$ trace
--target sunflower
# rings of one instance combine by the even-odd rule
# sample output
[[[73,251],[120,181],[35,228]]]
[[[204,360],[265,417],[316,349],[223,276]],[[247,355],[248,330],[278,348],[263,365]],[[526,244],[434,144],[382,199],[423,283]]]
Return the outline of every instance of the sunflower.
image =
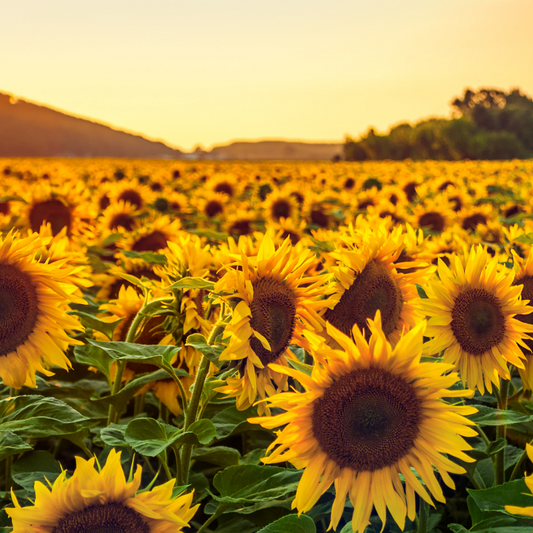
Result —
[[[39,263],[36,257],[44,244],[38,233],[26,238],[19,238],[11,231],[5,238],[0,237],[0,356],[2,360],[0,367],[0,376],[6,385],[18,389],[24,385],[36,387],[35,372],[39,371],[47,375],[53,375],[44,368],[54,365],[66,369],[72,365],[64,352],[69,344],[83,344],[67,336],[67,333],[83,329],[75,318],[67,313],[69,302],[86,303],[73,295],[78,288],[66,280],[69,272],[62,261],[50,263]]]
[[[523,260],[517,254],[513,254],[518,271],[512,285],[522,286],[522,291],[521,295],[523,300],[529,300],[529,306],[532,312],[527,314],[519,314],[515,316],[519,321],[529,325],[533,325],[533,250],[530,249],[527,259]],[[525,341],[527,348],[522,347],[522,351],[525,357],[524,365],[523,369],[519,368],[519,372],[522,379],[525,390],[533,390],[533,333]]]
[[[425,344],[425,353],[432,355],[438,354],[444,350],[444,361],[455,365],[459,370],[463,384],[468,383],[471,388],[478,388],[483,395],[485,388],[491,393],[493,383],[499,388],[499,377],[510,379],[507,362],[524,369],[523,356],[520,347],[528,348],[524,341],[533,330],[533,326],[514,318],[518,314],[529,314],[532,308],[520,300],[522,285],[513,285],[514,277],[513,271],[499,268],[498,257],[491,258],[482,246],[474,246],[462,256],[454,255],[449,269],[441,259],[438,266],[439,280],[431,281],[424,287],[429,298],[421,301],[429,319],[426,335],[434,338]]]
[[[147,186],[142,184],[137,180],[130,179],[130,180],[125,179],[113,185],[109,195],[112,203],[124,202],[129,203],[139,210],[143,209],[154,201],[156,196],[152,190]]]
[[[445,500],[434,471],[438,472],[447,486],[455,488],[449,473],[460,474],[466,471],[449,459],[450,455],[468,462],[474,461],[462,451],[472,449],[463,438],[476,436],[478,432],[467,426],[475,424],[464,417],[477,411],[473,407],[448,404],[443,398],[472,397],[473,391],[449,390],[458,380],[457,372],[450,373],[451,365],[436,362],[422,363],[421,358],[425,320],[400,339],[394,349],[385,338],[379,312],[374,321],[369,321],[370,337],[367,341],[358,327],[354,326],[352,333],[354,341],[331,326],[327,326],[329,335],[335,338],[342,350],[332,350],[314,342],[311,352],[323,365],[316,365],[311,376],[280,365],[271,365],[275,371],[291,376],[303,385],[305,392],[283,393],[269,398],[270,408],[281,408],[287,412],[270,417],[253,418],[248,421],[269,429],[285,425],[267,451],[272,453],[262,460],[266,464],[289,461],[296,467],[305,469],[292,505],[301,513],[309,511],[334,482],[336,494],[331,513],[331,528],[336,528],[343,514],[347,494],[353,506],[352,530],[361,533],[366,529],[374,506],[384,525],[388,508],[397,525],[403,530],[406,515],[413,521],[416,512],[415,492],[428,503],[433,504],[430,494],[441,503]]]
[[[238,369],[239,376],[228,378],[227,385],[217,390],[235,398],[237,407],[241,411],[252,405],[257,396],[263,398],[287,387],[287,377],[268,368],[269,362],[287,366],[286,357],[294,357],[288,349],[290,343],[306,347],[307,343],[302,334],[307,329],[321,332],[323,322],[318,315],[330,304],[326,298],[332,291],[323,285],[330,277],[326,274],[309,277],[304,274],[315,263],[315,256],[308,250],[294,251],[288,237],[276,251],[271,235],[267,234],[263,239],[257,257],[248,257],[242,253],[237,270],[229,270],[215,285],[215,293],[226,293],[234,308],[232,317],[224,332],[223,338],[229,338],[229,343],[220,356],[219,361],[232,361]],[[264,412],[264,405],[260,404],[260,412]]]
[[[130,232],[136,228],[138,224],[138,219],[140,212],[134,205],[128,202],[120,201],[112,204],[104,210],[102,217],[99,219],[100,233],[109,232]]]
[[[422,264],[415,261],[397,262],[404,247],[404,239],[401,228],[397,227],[391,233],[387,230],[386,223],[374,228],[349,229],[341,238],[347,247],[339,249],[329,255],[337,260],[337,266],[330,268],[335,276],[338,302],[324,314],[324,318],[334,326],[345,334],[349,336],[355,323],[361,329],[367,331],[366,320],[373,318],[377,310],[381,311],[384,331],[389,341],[396,342],[402,330],[414,327],[423,317],[419,309],[419,299],[415,283],[422,283],[428,278],[428,268],[415,268]],[[397,269],[403,269],[406,273],[399,273]]]
[[[263,204],[266,219],[269,220],[277,221],[281,218],[294,218],[298,216],[299,206],[297,198],[292,193],[288,191],[275,190],[269,194]]]
[[[21,221],[22,227],[30,229],[34,232],[39,232],[42,225],[48,223],[51,227],[52,234],[56,235],[65,227],[69,238],[73,236],[85,236],[92,233],[91,222],[95,217],[89,197],[89,192],[83,182],[69,180],[68,183],[54,186],[45,182],[32,186],[30,192],[26,194],[28,205],[25,215]]]
[[[15,507],[5,509],[13,521],[13,533],[70,533],[74,531],[146,533],[177,533],[186,527],[198,508],[198,504],[191,508],[193,492],[173,497],[174,479],[152,489],[138,492],[141,482],[142,468],[139,464],[132,478],[127,482],[120,462],[121,454],[112,449],[103,468],[94,469],[96,458],[86,460],[76,456],[76,468],[72,477],[68,478],[64,470],[49,488],[38,480],[35,484],[35,501],[33,505],[25,507],[20,506],[13,491],[12,497]]]

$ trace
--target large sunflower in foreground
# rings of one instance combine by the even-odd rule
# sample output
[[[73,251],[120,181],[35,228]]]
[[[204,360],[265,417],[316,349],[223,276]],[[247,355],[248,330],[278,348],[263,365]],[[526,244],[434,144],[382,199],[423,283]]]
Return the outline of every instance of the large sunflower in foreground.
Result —
[[[13,521],[13,533],[72,533],[76,532],[129,533],[178,533],[185,527],[196,512],[198,505],[191,508],[193,492],[173,498],[174,479],[149,491],[138,492],[141,483],[142,467],[138,465],[132,480],[126,481],[120,462],[121,453],[112,450],[107,459],[105,466],[98,471],[94,468],[95,458],[87,460],[76,456],[76,468],[72,477],[67,479],[65,470],[56,480],[50,489],[40,482],[35,483],[35,505],[24,507],[20,506],[13,491],[12,496],[16,508],[5,509]]]
[[[452,365],[421,361],[425,320],[399,340],[394,349],[386,339],[378,312],[375,320],[369,320],[370,338],[368,342],[358,327],[354,326],[352,334],[355,342],[331,326],[326,327],[343,350],[331,350],[319,345],[313,347],[312,353],[325,364],[315,366],[311,377],[291,368],[273,365],[273,370],[293,377],[303,385],[305,392],[283,393],[269,398],[270,407],[285,409],[284,413],[270,417],[253,418],[248,420],[271,430],[285,425],[269,448],[270,454],[261,460],[267,464],[288,461],[298,468],[305,468],[292,505],[301,513],[309,511],[334,482],[336,495],[331,514],[331,527],[336,528],[344,512],[347,494],[353,506],[352,530],[361,533],[366,529],[373,507],[384,524],[388,509],[398,526],[403,530],[406,515],[413,521],[416,512],[415,493],[432,505],[431,495],[440,502],[446,501],[435,474],[436,470],[447,486],[455,488],[449,473],[460,474],[466,471],[450,460],[451,455],[467,462],[474,461],[462,451],[472,449],[463,438],[476,436],[477,432],[467,426],[475,424],[463,416],[476,413],[475,407],[448,404],[444,399],[472,396],[473,391],[449,390],[458,380],[458,373],[450,372]]]
[[[229,344],[219,357],[220,361],[233,361],[240,375],[227,379],[227,385],[217,390],[235,398],[238,410],[244,410],[253,404],[257,396],[263,398],[287,387],[287,377],[270,369],[269,364],[287,365],[286,356],[294,357],[288,348],[291,343],[306,347],[307,343],[302,335],[305,330],[321,331],[323,323],[319,315],[329,304],[326,298],[333,291],[323,286],[330,275],[305,276],[305,272],[315,263],[315,256],[308,250],[295,251],[288,237],[276,251],[271,235],[266,234],[262,241],[256,258],[242,254],[238,267],[243,270],[229,270],[215,285],[215,293],[225,293],[234,305],[233,315],[224,333],[224,338],[229,338]],[[265,412],[265,405],[260,403],[259,412]]]
[[[64,352],[69,344],[83,344],[67,336],[67,333],[83,329],[75,318],[67,314],[68,304],[72,301],[81,301],[74,294],[78,288],[66,280],[70,271],[65,266],[67,259],[50,263],[39,263],[35,255],[40,253],[43,241],[37,233],[25,238],[19,238],[11,231],[5,238],[0,237],[0,376],[6,385],[18,389],[24,385],[36,387],[35,372],[39,371],[47,375],[51,375],[47,368],[54,365],[65,369],[69,367],[70,363]]]
[[[530,313],[532,308],[520,300],[522,285],[513,285],[514,271],[500,268],[497,256],[491,259],[484,247],[476,246],[462,256],[453,255],[449,269],[440,259],[438,269],[439,279],[428,283],[424,288],[429,298],[421,301],[429,319],[426,335],[434,338],[425,344],[424,351],[431,356],[444,351],[444,361],[453,364],[459,370],[463,383],[468,383],[470,388],[478,388],[483,395],[485,389],[492,392],[492,383],[499,388],[499,378],[511,379],[507,363],[523,368],[521,347],[528,349],[524,341],[529,338],[527,332],[533,332],[533,326],[517,319],[514,315]]]

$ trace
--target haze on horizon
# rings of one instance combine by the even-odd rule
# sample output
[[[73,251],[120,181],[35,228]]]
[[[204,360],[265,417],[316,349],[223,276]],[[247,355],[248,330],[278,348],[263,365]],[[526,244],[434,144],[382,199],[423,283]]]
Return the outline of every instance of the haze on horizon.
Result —
[[[372,126],[383,132],[395,123],[451,114],[449,102],[467,87],[518,88],[533,96],[533,38],[530,27],[533,16],[532,0],[407,0],[401,3],[394,0],[307,0],[224,0],[154,0],[150,3],[139,0],[19,0],[3,10],[4,23],[0,37],[0,91],[148,137],[187,151],[200,144],[206,148],[235,140],[282,139],[323,142],[342,142],[345,134],[358,136]]]

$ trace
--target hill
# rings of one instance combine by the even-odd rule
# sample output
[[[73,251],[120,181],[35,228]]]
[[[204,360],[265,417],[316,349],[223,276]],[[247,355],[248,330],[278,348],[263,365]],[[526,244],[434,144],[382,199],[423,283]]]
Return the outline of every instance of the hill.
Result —
[[[228,145],[215,147],[209,152],[203,154],[203,158],[209,159],[230,160],[330,160],[337,155],[342,155],[343,144],[312,143],[283,141],[239,141]]]
[[[173,149],[160,142],[150,141],[140,136],[116,130],[101,124],[62,113],[47,107],[12,98],[6,94],[0,93],[0,157],[114,157],[137,158],[180,158],[184,155],[178,150]]]

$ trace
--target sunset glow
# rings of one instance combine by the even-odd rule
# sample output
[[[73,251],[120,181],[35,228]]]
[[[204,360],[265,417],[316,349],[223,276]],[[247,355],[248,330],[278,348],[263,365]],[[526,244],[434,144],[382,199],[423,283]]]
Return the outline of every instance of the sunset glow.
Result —
[[[199,143],[206,148],[236,139],[267,138],[341,142],[346,134],[358,136],[374,125],[380,132],[403,120],[414,121],[430,116],[450,116],[450,101],[467,87],[520,87],[525,94],[533,95],[533,38],[531,32],[533,4],[530,0],[375,1],[349,0],[315,1],[203,0],[191,1],[85,0],[19,0],[4,8],[0,47],[1,68],[0,91],[156,139],[187,151]]]

